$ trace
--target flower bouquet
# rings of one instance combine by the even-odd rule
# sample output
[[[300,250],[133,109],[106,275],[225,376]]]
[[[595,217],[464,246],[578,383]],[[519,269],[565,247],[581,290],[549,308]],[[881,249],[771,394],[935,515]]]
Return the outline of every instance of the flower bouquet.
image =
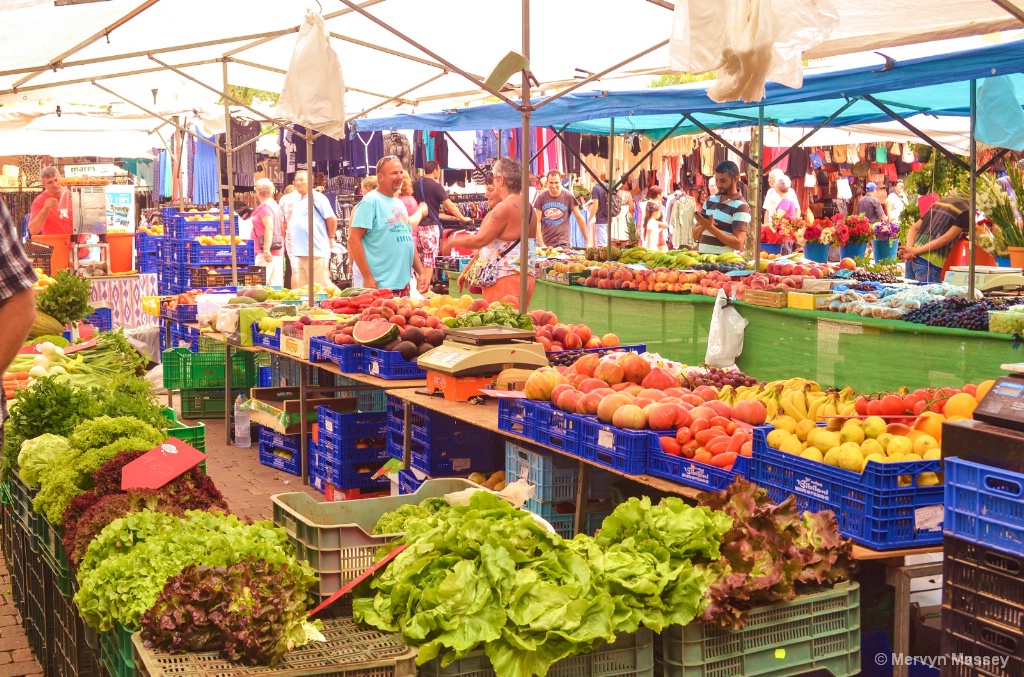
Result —
[[[896,259],[898,251],[900,227],[898,223],[883,221],[870,227],[873,237],[873,255],[875,262],[891,259]]]

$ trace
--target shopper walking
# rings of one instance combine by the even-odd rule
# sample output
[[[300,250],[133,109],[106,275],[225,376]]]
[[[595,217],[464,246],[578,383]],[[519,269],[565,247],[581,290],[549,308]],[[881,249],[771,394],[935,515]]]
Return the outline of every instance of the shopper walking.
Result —
[[[887,196],[885,205],[888,219],[891,222],[898,222],[901,214],[908,205],[909,201],[905,191],[904,181],[900,180],[895,184],[892,192]]]
[[[416,252],[405,204],[395,196],[401,189],[403,168],[400,159],[394,156],[385,156],[378,161],[377,170],[378,187],[364,196],[353,216],[353,223],[349,230],[349,251],[351,260],[362,274],[362,287],[390,289],[400,296],[409,295],[411,272],[415,270],[418,290],[424,294],[429,288],[431,272],[423,266]]]
[[[643,231],[645,234],[644,247],[649,250],[654,251],[668,251],[667,239],[668,239],[669,228],[668,224],[662,221],[662,208],[656,201],[648,201],[645,212],[645,218],[643,224]]]
[[[602,175],[602,181],[596,182],[592,189],[592,199],[588,209],[589,220],[593,222],[593,240],[599,248],[607,245],[609,232],[608,195],[608,187],[606,182],[606,177]],[[617,194],[612,206],[614,212],[616,206],[615,202],[620,203],[618,212],[622,212],[621,199]],[[623,235],[625,235],[625,227],[623,227]]]
[[[261,202],[251,214],[252,230],[251,237],[256,255],[254,264],[266,268],[265,283],[270,286],[283,286],[284,250],[284,242],[282,228],[282,215],[280,207],[274,199],[276,188],[271,180],[265,178],[256,180],[255,191]]]
[[[307,171],[296,172],[294,183],[299,197],[294,203],[288,225],[292,255],[295,265],[292,280],[294,288],[316,283],[323,285],[329,281],[329,264],[331,253],[331,246],[337,226],[337,220],[329,199],[318,191],[313,191],[314,211],[313,216],[313,234],[309,233],[309,186]],[[310,237],[313,242],[313,260],[309,256],[309,247]]]
[[[32,288],[37,278],[24,252],[17,228],[5,204],[0,200],[0,372],[5,371],[18,353],[32,326],[36,315],[35,294]],[[0,389],[0,446],[3,442],[3,425],[7,415],[4,391]]]
[[[731,161],[724,161],[715,167],[715,181],[716,193],[706,200],[701,211],[695,215],[697,223],[693,230],[693,237],[699,244],[698,249],[699,253],[719,254],[743,249],[746,235],[751,219],[750,207],[739,193],[736,185],[739,173],[737,165]]]
[[[872,226],[879,223],[886,218],[885,211],[880,201],[875,194],[878,189],[877,185],[870,181],[865,187],[865,195],[858,200],[856,208],[856,213],[864,215]]]
[[[492,170],[495,195],[500,200],[476,233],[454,232],[448,234],[442,239],[441,251],[447,256],[453,246],[477,250],[476,261],[469,275],[471,284],[481,287],[483,297],[490,302],[498,301],[508,295],[519,297],[523,266],[528,276],[528,294],[520,308],[527,309],[535,287],[532,265],[529,260],[538,228],[538,218],[535,211],[531,209],[529,235],[525,261],[523,260],[521,236],[523,220],[522,207],[522,167],[516,159],[506,157],[498,159]]]
[[[539,245],[550,247],[571,247],[570,214],[575,218],[582,231],[586,247],[592,247],[594,240],[589,224],[589,219],[584,218],[572,193],[564,189],[561,183],[561,174],[557,171],[550,171],[546,177],[546,190],[538,194],[532,206],[541,213],[541,229],[538,235]]]
[[[425,163],[423,177],[413,183],[415,200],[426,205],[426,214],[420,219],[415,231],[415,241],[420,258],[432,278],[434,263],[437,256],[442,229],[446,227],[453,227],[472,223],[472,217],[463,215],[459,208],[450,198],[444,187],[440,182],[441,171],[439,162],[431,160]],[[443,214],[442,207],[448,212]]]
[[[287,288],[292,288],[292,278],[296,265],[294,258],[294,250],[290,238],[288,226],[295,202],[300,198],[293,184],[289,184],[284,189],[278,202],[282,217],[282,232],[285,250],[283,284]]]

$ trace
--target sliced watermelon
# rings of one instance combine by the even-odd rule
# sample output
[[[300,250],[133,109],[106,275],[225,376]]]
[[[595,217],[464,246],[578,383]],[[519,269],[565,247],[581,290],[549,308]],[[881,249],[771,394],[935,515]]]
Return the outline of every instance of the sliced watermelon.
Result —
[[[382,320],[358,321],[353,328],[352,336],[358,344],[373,347],[381,347],[398,338],[400,331],[398,325]]]

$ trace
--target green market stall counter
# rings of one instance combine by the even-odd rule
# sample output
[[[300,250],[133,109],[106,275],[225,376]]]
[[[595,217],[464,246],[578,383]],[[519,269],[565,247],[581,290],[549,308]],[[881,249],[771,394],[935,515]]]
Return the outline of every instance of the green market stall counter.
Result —
[[[815,380],[825,386],[850,387],[868,393],[900,387],[955,387],[1001,375],[1000,365],[1023,359],[1011,336],[819,311],[768,308],[735,302],[740,314],[748,320],[742,353],[736,364],[742,371],[764,381],[799,376]],[[553,311],[563,323],[587,323],[596,334],[617,333],[622,343],[645,343],[649,351],[694,366],[704,362],[715,299],[708,296],[602,290],[538,281],[530,308]]]

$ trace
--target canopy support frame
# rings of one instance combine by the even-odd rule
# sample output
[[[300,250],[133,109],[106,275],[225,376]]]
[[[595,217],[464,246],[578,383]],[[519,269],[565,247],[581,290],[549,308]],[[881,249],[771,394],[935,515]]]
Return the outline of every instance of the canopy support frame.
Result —
[[[476,162],[474,158],[469,155],[451,134],[451,133],[447,131],[443,133],[463,156],[470,162],[477,171],[483,171],[483,168]]]
[[[617,189],[625,177],[629,176],[646,162],[662,144],[670,138],[673,132],[681,126],[687,119],[687,115],[685,114],[680,117],[678,122],[659,140],[652,144],[652,146],[633,166],[628,169],[622,177],[613,186],[609,178],[609,186],[613,189]],[[611,146],[614,142],[614,129],[610,130],[610,156],[611,154]]]
[[[686,113],[683,120],[688,120],[710,136],[717,142],[722,144],[745,160],[750,164],[755,164],[755,162],[749,155],[733,145],[716,132],[699,121],[691,113]]]
[[[600,182],[600,179],[597,173],[589,167],[582,157],[566,141],[559,130],[552,127],[551,130],[559,140],[563,142],[564,146],[574,159],[578,161],[583,169],[585,169],[596,182]]]
[[[976,133],[977,111],[977,94],[976,79],[971,79],[970,84],[970,126],[969,209],[968,234],[968,300],[973,301],[975,292],[976,252],[976,215],[977,179],[979,171],[977,167],[977,144]]]
[[[533,107],[530,94],[531,83],[529,67],[531,50],[530,0],[521,0],[522,30],[522,54],[526,61],[527,67],[521,71],[522,105],[518,106],[503,96],[501,98],[514,107],[521,111],[521,129],[520,150],[521,172],[520,199],[521,209],[520,256],[520,291],[519,306],[521,314],[527,312],[530,299],[529,282],[533,251],[530,244],[529,231],[533,216],[533,210],[529,200],[530,146],[531,119]],[[351,0],[339,0],[347,4]],[[541,228],[542,224],[538,222],[537,227]],[[490,90],[485,84],[485,89]]]
[[[863,94],[863,99],[870,102],[891,118],[906,128],[938,151],[944,155],[960,168],[969,170],[971,167],[957,156],[919,129],[870,94]]]
[[[815,134],[826,126],[858,101],[860,99],[856,97],[850,99],[834,113],[825,120],[816,126],[809,132],[802,137],[793,145],[786,149],[778,156],[765,166],[760,168],[763,171],[768,171],[779,163],[784,158],[789,155],[794,148],[803,144]]]
[[[640,58],[669,44],[669,40],[666,39],[600,72],[593,74],[534,105],[535,110],[576,90],[583,86],[599,80],[604,76]]]

